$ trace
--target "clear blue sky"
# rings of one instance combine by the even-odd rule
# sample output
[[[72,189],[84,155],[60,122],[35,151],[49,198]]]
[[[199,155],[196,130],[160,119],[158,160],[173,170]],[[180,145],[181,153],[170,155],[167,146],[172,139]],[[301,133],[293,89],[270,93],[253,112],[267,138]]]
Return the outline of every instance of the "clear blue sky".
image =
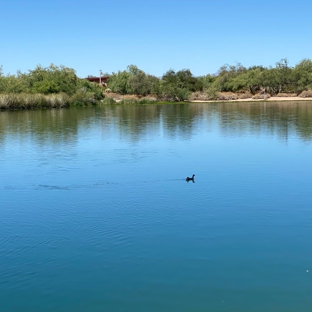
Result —
[[[74,68],[79,76],[98,75],[99,70],[110,73],[126,69],[127,65],[133,64],[148,73],[160,76],[170,68],[177,70],[189,68],[195,76],[216,72],[224,64],[242,63],[246,67],[254,65],[274,66],[276,62],[286,57],[292,67],[304,58],[312,58],[312,0],[302,0],[231,0],[90,0],[86,1],[78,0],[0,0],[0,65],[3,65],[3,72],[14,74],[18,70],[25,72],[39,64],[46,66],[52,63]]]

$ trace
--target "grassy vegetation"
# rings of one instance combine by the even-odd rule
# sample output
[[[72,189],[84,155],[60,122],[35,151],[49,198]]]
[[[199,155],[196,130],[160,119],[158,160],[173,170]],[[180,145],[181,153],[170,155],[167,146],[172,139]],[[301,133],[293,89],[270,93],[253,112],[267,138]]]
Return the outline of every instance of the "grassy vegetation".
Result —
[[[64,93],[54,94],[50,94],[48,95],[36,93],[32,94],[26,93],[11,93],[7,94],[0,94],[0,109],[9,109],[13,110],[18,109],[43,108],[58,108],[69,107],[70,103],[68,95]]]
[[[117,103],[114,98],[110,97],[106,97],[102,100],[101,104],[108,105],[112,105],[117,104]]]
[[[155,100],[141,99],[123,99],[117,104],[129,104],[127,105],[132,104],[153,104],[157,102]]]
[[[312,90],[305,90],[307,91],[303,91],[299,96],[299,97],[306,98],[311,98],[312,96]]]

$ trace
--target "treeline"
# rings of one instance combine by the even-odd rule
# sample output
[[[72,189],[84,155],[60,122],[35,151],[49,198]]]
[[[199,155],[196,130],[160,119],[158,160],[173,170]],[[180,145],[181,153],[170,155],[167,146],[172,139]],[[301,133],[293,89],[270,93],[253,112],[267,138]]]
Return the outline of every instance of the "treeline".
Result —
[[[216,77],[214,77],[212,82],[208,89],[212,94],[216,91],[231,92],[249,92],[254,95],[260,92],[266,92],[272,95],[276,95],[280,93],[292,93],[298,95],[304,91],[312,90],[312,61],[309,59],[304,59],[294,67],[290,67],[287,59],[282,59],[281,61],[277,62],[275,67],[271,67],[267,68],[262,66],[253,66],[249,68],[246,68],[240,64],[233,66],[225,65],[220,68]]]
[[[136,66],[134,65],[129,65],[126,70],[117,72],[119,73],[106,74],[109,76],[108,85],[108,89],[113,92],[124,95],[129,94],[134,94],[142,97],[150,95],[155,96],[158,100],[169,101],[183,101],[188,99],[191,92],[202,91],[204,86],[203,81],[203,77],[194,77],[189,69],[181,70],[177,72],[171,69],[168,71],[160,78],[147,74]]]
[[[235,65],[223,65],[214,76],[210,74],[203,76],[195,77],[188,68],[176,72],[171,69],[160,78],[147,74],[142,70],[133,65],[128,66],[127,70],[121,71],[109,75],[108,86],[109,90],[121,94],[135,94],[140,96],[155,95],[158,100],[181,101],[189,99],[190,95],[197,92],[201,93],[207,99],[219,99],[222,92],[230,92],[238,94],[245,94],[247,98],[260,94],[264,94],[267,96],[285,93],[296,95],[302,94],[302,92],[312,90],[312,61],[309,59],[304,59],[294,67],[289,66],[288,59],[282,59],[273,67],[254,66],[247,68],[239,63]],[[307,92],[306,95],[312,96],[312,92]]]
[[[98,85],[77,77],[75,70],[64,66],[57,66],[52,64],[48,67],[43,67],[39,65],[35,69],[25,73],[18,71],[16,75],[3,75],[1,66],[0,68],[0,108],[8,108],[12,109],[19,108],[42,107],[64,107],[72,105],[84,105],[95,104],[104,98],[103,89]]]
[[[112,92],[121,95],[135,95],[141,98],[153,97],[156,101],[183,101],[191,99],[199,99],[208,100],[246,98],[285,94],[307,97],[312,97],[312,60],[304,59],[294,67],[290,66],[287,59],[282,59],[272,67],[254,66],[247,68],[240,64],[222,66],[216,74],[195,77],[189,69],[184,69],[177,71],[170,69],[161,78],[146,73],[134,65],[129,65],[126,70],[115,73],[109,74],[108,84],[106,88],[82,78],[77,77],[75,70],[64,66],[51,65],[47,67],[38,66],[33,70],[29,70],[26,74],[18,71],[16,75],[4,75],[0,66],[0,108],[59,107],[74,105],[83,105],[96,104],[102,102],[108,104],[115,103],[108,93]],[[231,98],[224,98],[224,93],[232,93]]]

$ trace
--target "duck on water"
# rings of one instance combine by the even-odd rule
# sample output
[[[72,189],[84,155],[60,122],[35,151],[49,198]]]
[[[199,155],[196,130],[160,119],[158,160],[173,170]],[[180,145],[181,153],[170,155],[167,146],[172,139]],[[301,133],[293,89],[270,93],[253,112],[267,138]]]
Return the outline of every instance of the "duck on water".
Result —
[[[186,182],[192,181],[193,183],[194,181],[195,174],[193,174],[191,178],[189,177],[186,178]]]

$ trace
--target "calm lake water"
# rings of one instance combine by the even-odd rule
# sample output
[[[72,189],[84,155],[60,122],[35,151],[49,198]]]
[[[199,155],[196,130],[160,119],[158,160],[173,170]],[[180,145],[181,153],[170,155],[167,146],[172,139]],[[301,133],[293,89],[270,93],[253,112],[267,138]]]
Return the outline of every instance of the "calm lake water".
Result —
[[[153,105],[8,112],[0,112],[0,312],[71,312],[120,311],[147,312],[225,311],[236,312],[300,312],[312,310],[312,102],[294,103],[242,103]],[[194,173],[195,183],[184,181]]]

